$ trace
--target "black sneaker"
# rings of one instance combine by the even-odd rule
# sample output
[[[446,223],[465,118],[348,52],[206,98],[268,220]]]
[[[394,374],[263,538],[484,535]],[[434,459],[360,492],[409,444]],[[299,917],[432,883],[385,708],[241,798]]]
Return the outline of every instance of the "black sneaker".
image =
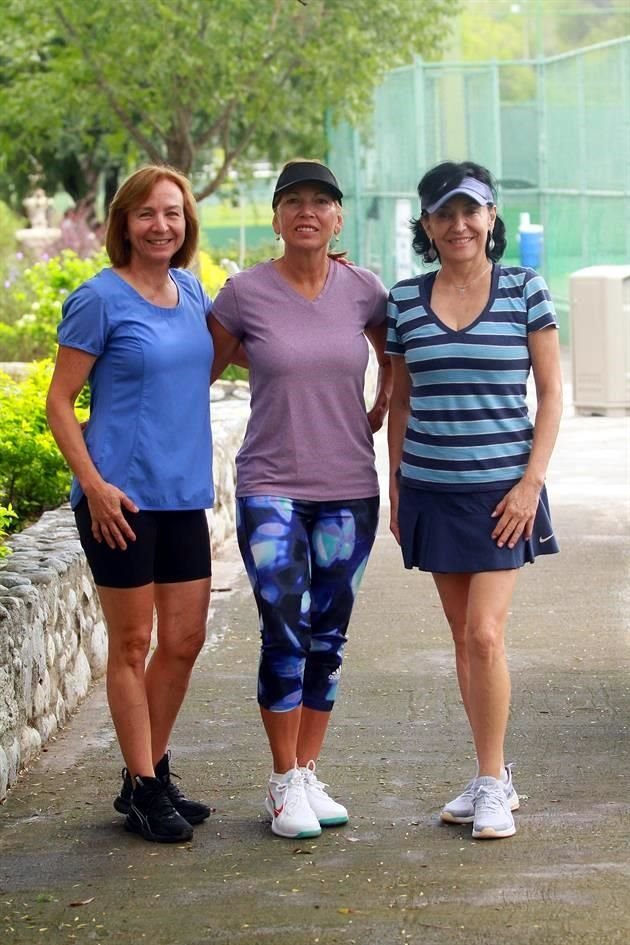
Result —
[[[179,780],[179,776],[170,770],[170,752],[167,752],[155,767],[156,778],[164,785],[168,796],[175,809],[192,825],[198,824],[209,817],[211,813],[211,808],[202,802],[189,799],[172,780],[173,776]]]
[[[164,785],[168,796],[176,810],[192,825],[198,824],[210,816],[211,810],[207,805],[187,798],[176,784],[170,778],[179,776],[170,771],[170,751],[158,763],[155,770],[156,776]],[[123,768],[121,774],[123,781],[120,793],[114,801],[114,808],[119,812],[125,815],[129,813],[133,789],[132,780],[127,768]]]
[[[128,770],[125,766],[120,773],[123,780],[122,786],[119,794],[115,799],[113,803],[114,808],[120,813],[126,815],[129,813],[133,791],[133,783]]]
[[[148,841],[167,843],[185,842],[193,837],[193,828],[174,808],[167,794],[164,784],[156,778],[137,776],[135,788],[132,793],[129,811],[124,825],[126,830],[139,834]]]

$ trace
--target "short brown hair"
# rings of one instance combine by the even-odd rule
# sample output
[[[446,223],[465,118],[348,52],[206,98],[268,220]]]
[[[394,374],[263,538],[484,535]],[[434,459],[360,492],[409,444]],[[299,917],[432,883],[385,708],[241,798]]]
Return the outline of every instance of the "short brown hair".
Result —
[[[188,179],[174,168],[167,165],[148,165],[140,168],[131,174],[119,187],[109,207],[106,230],[105,246],[112,265],[117,268],[121,268],[129,264],[131,257],[131,247],[127,234],[127,214],[146,199],[156,184],[162,180],[167,180],[179,187],[183,197],[183,209],[186,226],[184,242],[171,259],[171,266],[178,268],[188,266],[194,257],[198,246],[199,226],[195,200]]]

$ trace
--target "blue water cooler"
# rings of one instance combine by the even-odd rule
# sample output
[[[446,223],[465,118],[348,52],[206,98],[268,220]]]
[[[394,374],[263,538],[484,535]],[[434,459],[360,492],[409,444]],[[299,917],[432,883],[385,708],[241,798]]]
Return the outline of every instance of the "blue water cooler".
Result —
[[[530,222],[530,215],[527,213],[521,213],[518,233],[519,253],[521,266],[537,269],[541,267],[543,259],[543,253],[544,231],[542,224],[534,224]]]

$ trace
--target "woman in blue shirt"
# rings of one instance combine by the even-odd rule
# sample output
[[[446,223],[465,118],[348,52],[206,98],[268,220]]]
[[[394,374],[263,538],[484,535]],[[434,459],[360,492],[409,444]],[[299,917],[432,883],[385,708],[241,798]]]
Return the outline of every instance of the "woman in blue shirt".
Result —
[[[516,830],[512,813],[520,805],[503,752],[510,700],[510,682],[504,648],[504,630],[519,567],[540,555],[559,551],[550,518],[544,482],[562,411],[562,385],[556,317],[544,280],[531,269],[498,264],[506,245],[504,224],[497,215],[495,186],[488,170],[476,164],[445,162],[428,171],[418,185],[422,211],[414,226],[414,248],[427,263],[439,262],[438,269],[394,285],[390,294],[387,352],[392,356],[394,383],[389,422],[391,529],[401,546],[405,566],[431,572],[454,640],[458,683],[474,739],[478,765],[476,774],[457,797],[445,805],[440,816],[445,823],[472,823],[473,836],[480,839],[510,837]],[[535,422],[528,415],[526,389],[530,368],[534,376],[537,404]]]
[[[126,816],[125,827],[151,841],[178,842],[192,838],[192,826],[209,816],[209,806],[188,799],[170,779],[168,742],[197,656],[204,642],[210,591],[211,560],[206,511],[213,501],[209,392],[213,347],[206,320],[212,304],[195,277],[183,269],[191,261],[197,248],[198,224],[194,200],[187,180],[172,168],[150,165],[135,172],[120,187],[110,206],[105,243],[112,265],[79,287],[65,302],[58,332],[59,350],[47,401],[50,428],[74,475],[70,497],[83,547],[94,577],[108,629],[107,695],[125,765],[122,790],[113,805]],[[84,434],[74,414],[74,402],[87,381],[91,398],[90,418]],[[155,609],[157,616],[157,646],[147,665]]]

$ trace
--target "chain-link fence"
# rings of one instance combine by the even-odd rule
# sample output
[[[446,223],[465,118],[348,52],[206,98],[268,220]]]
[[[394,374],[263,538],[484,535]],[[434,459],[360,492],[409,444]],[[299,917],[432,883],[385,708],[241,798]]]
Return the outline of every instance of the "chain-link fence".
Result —
[[[412,255],[409,220],[418,213],[416,186],[425,169],[442,160],[474,160],[490,168],[499,182],[499,210],[508,230],[507,264],[519,262],[518,227],[522,212],[544,227],[543,257],[540,268],[549,283],[560,314],[562,341],[568,341],[568,277],[572,271],[589,265],[630,263],[630,37],[539,61],[428,64],[421,61],[391,72],[376,92],[371,120],[360,130],[345,126],[331,129],[329,159],[344,188],[344,241],[354,261],[378,271],[386,285],[422,270],[420,261]]]

